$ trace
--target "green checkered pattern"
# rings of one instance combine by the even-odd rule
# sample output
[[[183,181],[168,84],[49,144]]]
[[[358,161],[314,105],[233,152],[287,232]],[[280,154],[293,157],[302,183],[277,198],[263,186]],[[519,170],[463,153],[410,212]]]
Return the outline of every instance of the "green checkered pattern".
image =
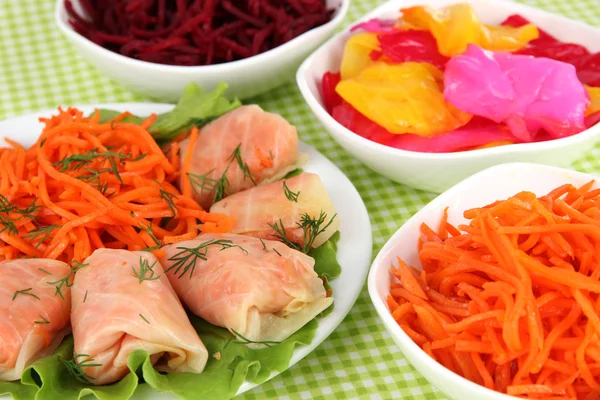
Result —
[[[371,305],[365,286],[353,309],[336,331],[320,346],[302,361],[276,378],[243,395],[242,399],[374,399],[445,399],[444,395],[429,384],[406,360],[388,335]],[[149,100],[124,89],[99,73],[80,58],[55,27],[53,19],[54,0],[0,0],[0,119],[42,109],[53,108],[62,105],[141,101]],[[373,227],[373,250],[375,254],[392,234],[414,213],[435,196],[405,187],[379,176],[345,153],[330,137],[305,105],[294,83],[290,84],[254,100],[267,110],[280,113],[298,127],[302,140],[314,146],[341,168],[354,183],[368,207]],[[596,25],[600,25],[600,0],[520,0],[526,3]],[[593,148],[575,165],[575,169],[600,173],[600,147]],[[367,12],[380,2],[376,0],[352,0],[352,5],[345,23],[349,23]]]

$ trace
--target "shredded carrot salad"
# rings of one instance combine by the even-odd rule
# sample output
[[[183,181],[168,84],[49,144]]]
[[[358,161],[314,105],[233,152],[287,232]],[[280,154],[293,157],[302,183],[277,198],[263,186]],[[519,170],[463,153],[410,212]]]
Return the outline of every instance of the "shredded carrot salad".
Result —
[[[531,192],[522,192],[508,199],[480,208],[468,210],[463,214],[471,223],[454,227],[448,221],[447,208],[437,232],[422,224],[419,251],[422,271],[409,266],[401,259],[391,271],[393,276],[388,303],[392,315],[408,336],[436,361],[467,379],[491,389],[518,397],[536,399],[598,399],[600,393],[600,189],[594,189],[591,182],[579,188],[566,184],[539,198]]]
[[[48,119],[40,118],[45,126],[37,142],[30,149],[25,149],[18,143],[8,140],[9,147],[0,149],[0,261],[22,257],[44,257],[68,262],[83,260],[96,249],[104,247],[160,252],[160,245],[194,238],[200,232],[228,232],[233,223],[230,217],[206,212],[192,198],[191,187],[184,187],[181,193],[175,186],[181,171],[189,167],[192,155],[187,156],[182,168],[177,143],[173,143],[165,154],[146,129],[157,119],[154,115],[139,125],[119,122],[129,114],[125,113],[108,123],[99,123],[99,112],[88,118],[78,110],[69,108]],[[198,134],[195,128],[189,133],[194,139]]]

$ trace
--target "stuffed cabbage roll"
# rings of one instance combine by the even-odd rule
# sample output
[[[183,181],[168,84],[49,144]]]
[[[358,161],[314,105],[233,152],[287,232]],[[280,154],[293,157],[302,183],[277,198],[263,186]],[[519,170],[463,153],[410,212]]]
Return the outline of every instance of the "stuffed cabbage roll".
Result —
[[[147,350],[157,370],[169,372],[192,372],[199,373],[204,369],[207,359],[207,350],[191,324],[162,267],[154,255],[148,252],[107,249],[98,249],[84,261],[85,266],[78,270],[72,288],[72,320],[75,356],[84,354],[85,358],[76,361],[100,365],[82,368],[93,384],[107,384],[120,380],[129,372],[127,361],[131,352],[137,349]]]
[[[38,359],[48,355],[55,350],[69,331],[70,301],[70,288],[66,285],[60,286],[60,295],[56,292],[61,279],[69,276],[71,270],[68,265],[60,261],[45,259],[21,259],[0,262],[0,381],[18,380],[25,368]]]
[[[201,129],[193,149],[189,149],[189,138],[180,143],[182,166],[189,151],[193,152],[188,176],[182,176],[181,179],[189,179],[195,192],[195,199],[207,210],[213,202],[217,191],[217,199],[251,187],[276,176],[282,177],[288,172],[295,168],[298,157],[298,137],[296,129],[282,117],[276,114],[265,112],[257,104],[239,107],[215,120]]]
[[[176,292],[191,311],[212,324],[228,329],[241,340],[260,341],[283,341],[332,304],[332,298],[327,297],[323,282],[314,271],[314,259],[279,242],[232,234],[203,234],[193,240],[180,242],[163,247],[165,253],[161,261]]]
[[[336,215],[334,206],[324,185],[318,175],[311,173],[304,173],[284,181],[278,181],[262,185],[230,196],[214,204],[209,211],[233,216],[235,221],[231,232],[253,236],[265,239],[289,241],[298,244],[302,247],[318,247],[327,241],[339,228],[340,223]]]

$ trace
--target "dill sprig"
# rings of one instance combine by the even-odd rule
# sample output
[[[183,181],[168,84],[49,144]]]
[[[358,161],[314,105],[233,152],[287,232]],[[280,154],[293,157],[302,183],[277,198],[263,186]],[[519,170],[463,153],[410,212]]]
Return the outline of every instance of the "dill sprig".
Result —
[[[187,175],[191,185],[194,190],[199,194],[200,194],[196,188],[199,188],[201,192],[204,191],[209,192],[213,190],[218,180],[208,177],[215,169],[212,169],[204,174],[195,174],[188,172]]]
[[[132,268],[134,276],[138,279],[140,284],[144,281],[148,280],[149,281],[156,280],[160,278],[160,274],[156,275],[153,269],[157,262],[156,260],[151,266],[148,260],[140,256],[139,263],[139,269],[136,269],[133,265]]]
[[[286,230],[281,219],[279,221],[273,224],[269,223],[268,225],[273,229],[275,238],[279,240],[288,246],[296,250],[301,250],[301,247],[297,244],[289,240],[286,233]]]
[[[60,172],[64,172],[69,169],[76,171],[80,170],[92,161],[97,160],[108,160],[111,166],[110,170],[114,172],[121,183],[122,181],[117,169],[117,160],[121,161],[131,158],[130,155],[127,155],[121,152],[117,153],[109,151],[103,152],[98,152],[97,149],[93,149],[87,153],[75,154],[64,158],[58,161],[53,164]]]
[[[53,230],[59,228],[59,226],[55,224],[46,226],[40,226],[34,230],[31,231],[23,236],[23,238],[27,239],[31,242],[38,238],[40,238],[35,246],[37,249],[41,244],[45,242],[50,235]]]
[[[40,268],[38,269],[48,275],[52,275],[51,273],[46,270],[42,268]]]
[[[213,169],[203,174],[196,174],[188,173],[188,178],[194,190],[199,194],[203,191],[214,191],[213,204],[221,200],[229,195],[228,191],[231,189],[231,185],[228,179],[227,174],[232,163],[236,162],[243,174],[245,180],[248,177],[255,186],[257,184],[249,168],[248,164],[243,161],[241,154],[241,143],[234,150],[231,155],[227,158],[228,164],[219,179],[210,178],[209,175],[215,170]],[[199,188],[200,192],[196,189]]]
[[[6,232],[7,230],[10,235],[14,234],[18,234],[18,229],[11,218],[5,215],[0,215],[0,223],[2,226],[1,230],[0,228],[0,233]]]
[[[169,261],[176,261],[165,272],[173,270],[175,275],[179,275],[178,278],[185,276],[189,272],[190,278],[192,277],[196,266],[196,263],[198,259],[206,261],[208,250],[210,246],[221,246],[220,251],[232,248],[238,248],[247,254],[247,251],[243,247],[233,244],[232,240],[218,239],[211,239],[193,248],[179,247],[176,248],[179,252],[169,258]]]
[[[90,384],[89,380],[95,380],[95,379],[83,371],[83,367],[97,367],[102,366],[102,364],[94,363],[94,358],[90,358],[89,354],[75,354],[72,360],[67,360],[59,356],[59,358],[72,376],[79,381],[83,383]],[[88,358],[81,361],[77,360],[82,357],[86,357]]]
[[[41,299],[36,295],[34,293],[30,293],[31,289],[32,290],[31,286],[30,288],[23,289],[21,290],[17,290],[14,294],[12,299],[13,301],[17,298],[18,294],[31,296],[39,300]]]
[[[284,179],[283,184],[284,194],[289,201],[297,203],[298,201],[298,196],[300,195],[300,191],[296,192],[293,192],[287,185],[285,180]]]
[[[83,303],[85,303],[87,299],[88,294],[88,290],[86,290],[83,301]]]
[[[282,257],[281,253],[276,249],[274,248],[272,248],[273,251],[281,257]]]
[[[247,344],[261,344],[266,346],[270,348],[273,345],[279,344],[282,342],[274,341],[254,341],[247,338],[242,335],[238,332],[232,328],[232,332],[242,341],[239,340],[232,343]]]
[[[42,320],[40,321],[34,321],[34,324],[43,325],[51,323],[45,318],[45,317],[40,314],[39,315],[41,319],[42,317]]]
[[[175,204],[174,199],[175,201],[178,197],[178,196],[172,193],[166,191],[161,188],[160,191],[160,196],[167,204],[171,211],[174,217],[178,212],[178,208]]]
[[[7,231],[10,234],[18,234],[18,229],[10,215],[12,213],[20,215],[18,219],[25,218],[32,221],[36,219],[36,213],[40,211],[41,206],[37,204],[37,198],[34,198],[30,204],[26,208],[20,209],[17,205],[13,203],[4,195],[0,194],[0,224],[2,224],[2,228],[0,229],[0,233]]]
[[[231,162],[236,161],[239,167],[243,174],[245,180],[248,177],[255,186],[256,182],[253,177],[247,163],[244,162],[241,155],[241,142],[234,150],[230,156],[227,161]]]
[[[259,239],[263,246],[263,250],[268,251],[267,247],[265,243],[262,238],[259,238]]]
[[[146,323],[150,324],[150,322],[143,316],[144,315],[140,313],[139,315]]]
[[[65,299],[62,290],[63,286],[70,287],[74,284],[71,282],[71,278],[74,277],[75,273],[80,269],[88,265],[89,264],[84,264],[74,259],[71,263],[71,271],[67,275],[60,279],[55,281],[49,282],[47,283],[56,287],[55,295],[59,295],[63,300]]]
[[[153,227],[152,223],[149,223],[147,227],[144,227],[144,225],[140,223],[139,228],[142,231],[146,232],[156,244],[155,246],[150,247],[143,249],[146,251],[155,250],[160,248],[162,244],[160,240],[156,237],[153,231]]]
[[[307,254],[311,249],[317,237],[325,231],[333,222],[337,215],[335,213],[327,222],[327,215],[325,212],[321,211],[318,218],[312,217],[306,213],[302,214],[300,222],[296,224],[298,228],[302,229],[303,233],[303,245],[301,246],[291,241],[287,236],[285,228],[281,219],[279,219],[278,223],[270,224],[268,225],[275,231],[274,236],[285,244],[292,248],[303,252]]]
[[[327,223],[327,214],[322,210],[318,218],[311,217],[305,212],[301,217],[301,222],[296,225],[303,230],[303,252],[308,253],[317,237],[325,231],[333,222],[337,215],[335,213]]]

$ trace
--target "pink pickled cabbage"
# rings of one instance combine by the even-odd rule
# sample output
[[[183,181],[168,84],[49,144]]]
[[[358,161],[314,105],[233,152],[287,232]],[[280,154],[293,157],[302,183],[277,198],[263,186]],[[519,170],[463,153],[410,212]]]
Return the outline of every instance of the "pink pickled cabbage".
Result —
[[[475,117],[466,125],[454,131],[431,137],[424,137],[412,134],[395,135],[378,125],[361,114],[349,104],[345,102],[333,108],[332,116],[341,124],[353,132],[365,138],[378,143],[403,150],[428,153],[443,153],[467,150],[496,142],[507,141],[513,143],[517,141],[504,125],[497,124],[480,117]]]
[[[362,30],[367,32],[376,33],[386,33],[392,31],[393,27],[397,22],[394,20],[370,19],[370,20],[358,24],[351,28],[351,33],[358,30]]]
[[[550,59],[500,52],[486,51],[471,43],[464,54],[451,58],[446,65],[444,77],[444,96],[446,101],[465,112],[484,117],[499,123],[504,122],[516,138],[528,142],[533,141],[540,130],[545,129],[553,139],[573,135],[585,129],[584,113],[590,101],[587,92],[577,77],[576,70],[572,65]]]

